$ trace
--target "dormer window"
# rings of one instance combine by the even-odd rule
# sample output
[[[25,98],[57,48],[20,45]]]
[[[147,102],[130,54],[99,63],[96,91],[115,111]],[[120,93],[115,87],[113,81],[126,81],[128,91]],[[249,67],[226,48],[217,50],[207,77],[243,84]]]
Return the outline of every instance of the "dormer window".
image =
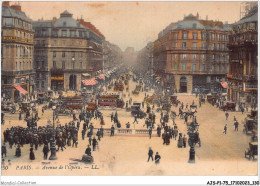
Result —
[[[66,26],[66,22],[64,20],[63,25],[64,26]]]

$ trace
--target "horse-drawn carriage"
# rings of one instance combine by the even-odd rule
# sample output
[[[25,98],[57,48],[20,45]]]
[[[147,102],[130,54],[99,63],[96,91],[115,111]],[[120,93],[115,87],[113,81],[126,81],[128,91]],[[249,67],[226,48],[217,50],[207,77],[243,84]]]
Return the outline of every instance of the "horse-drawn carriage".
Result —
[[[245,152],[245,158],[247,158],[248,156],[249,160],[250,160],[252,157],[254,161],[255,156],[258,156],[258,142],[251,142],[249,143],[249,147]]]
[[[5,112],[11,112],[9,113],[14,114],[16,111],[16,107],[14,103],[10,102],[2,102],[1,106],[1,110]]]
[[[25,113],[26,113],[30,112],[31,108],[30,106],[30,102],[23,102],[21,103],[20,104],[20,109],[19,107],[20,112]]]
[[[220,109],[224,111],[235,111],[236,109],[236,103],[232,102],[226,102],[226,105],[222,106]]]
[[[201,141],[199,135],[199,133],[197,132],[188,132],[189,137],[188,142],[189,145],[191,146],[195,145],[194,146],[198,143],[200,148],[201,146]]]
[[[124,86],[122,82],[117,83],[117,81],[114,85],[114,91],[123,91],[124,90]]]
[[[163,103],[162,106],[162,111],[167,111],[168,113],[171,109],[171,104],[167,103]]]
[[[88,105],[86,109],[86,111],[90,111],[95,112],[93,111],[97,110],[97,106],[94,102],[90,102],[89,104],[88,102]]]
[[[177,107],[180,102],[177,98],[177,96],[173,95],[171,95],[170,98],[170,103],[176,107]]]
[[[132,91],[132,94],[137,95],[139,95],[139,93],[141,89],[141,85],[136,85],[136,89],[135,87],[134,91]]]
[[[257,127],[257,121],[252,118],[248,117],[246,119],[245,117],[244,126],[243,132],[247,134],[248,134],[248,132],[255,130]]]
[[[134,103],[131,107],[131,115],[134,116],[138,116],[136,117],[141,119],[146,117],[146,113],[144,112],[140,109],[141,105],[141,103]]]
[[[190,108],[191,112],[196,112],[197,108],[197,105],[193,104],[189,106],[191,107]]]
[[[199,124],[194,122],[193,120],[192,122],[188,122],[187,125],[188,131],[193,133],[195,131],[199,129]]]

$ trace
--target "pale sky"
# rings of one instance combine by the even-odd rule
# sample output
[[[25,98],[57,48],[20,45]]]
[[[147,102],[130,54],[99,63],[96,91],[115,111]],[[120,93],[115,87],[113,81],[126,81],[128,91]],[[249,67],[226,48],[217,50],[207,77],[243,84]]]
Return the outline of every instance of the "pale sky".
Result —
[[[207,14],[209,20],[217,20],[230,23],[234,23],[240,19],[240,7],[241,1],[221,2],[178,2],[174,1],[170,2],[168,1],[154,2],[119,2],[121,1],[113,2],[88,2],[84,1],[72,2],[67,1],[39,2],[32,1],[30,2],[20,2],[22,9],[31,19],[36,20],[42,18],[46,20],[55,17],[60,18],[60,13],[66,10],[73,14],[73,18],[80,18],[81,16],[86,20],[91,22],[101,31],[108,41],[118,45],[123,51],[127,46],[134,47],[136,51],[137,51],[143,48],[150,41],[154,41],[157,37],[158,33],[171,23],[183,19],[184,15],[192,14],[195,15],[198,13],[202,19],[206,19]]]

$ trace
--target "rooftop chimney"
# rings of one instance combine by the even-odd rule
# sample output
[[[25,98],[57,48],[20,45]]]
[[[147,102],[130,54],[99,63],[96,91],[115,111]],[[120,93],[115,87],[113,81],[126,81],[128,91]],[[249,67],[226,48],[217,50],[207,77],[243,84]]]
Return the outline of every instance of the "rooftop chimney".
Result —
[[[58,19],[55,17],[53,17],[52,21],[53,25],[56,21]]]
[[[18,4],[14,4],[16,5],[11,5],[11,8],[17,10],[17,11],[21,11],[21,6]]]
[[[10,6],[10,2],[8,1],[4,1],[3,3],[2,1],[2,6]]]

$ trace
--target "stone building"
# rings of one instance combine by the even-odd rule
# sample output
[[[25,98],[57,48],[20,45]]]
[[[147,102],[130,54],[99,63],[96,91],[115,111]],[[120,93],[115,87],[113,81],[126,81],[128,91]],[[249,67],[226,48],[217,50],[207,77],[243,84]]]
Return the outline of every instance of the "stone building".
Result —
[[[82,18],[77,20],[82,26],[89,30],[88,35],[86,38],[88,47],[87,48],[87,60],[89,64],[89,69],[88,73],[94,76],[98,74],[98,71],[100,74],[103,70],[104,61],[103,56],[103,43],[105,39],[104,35],[90,22],[85,21]]]
[[[45,91],[49,89],[54,90],[81,90],[82,84],[82,80],[86,74],[91,73],[92,76],[97,71],[102,69],[102,40],[90,30],[84,26],[77,20],[73,18],[71,13],[65,11],[60,14],[60,18],[46,21],[40,20],[33,23],[33,26],[35,30],[35,63],[37,74],[36,79],[37,89],[40,91]],[[94,38],[100,42],[93,42]]]
[[[160,78],[160,82],[162,86],[168,89],[182,93],[189,93],[206,90],[211,92],[218,91],[226,91],[222,88],[220,83],[226,81],[226,75],[228,72],[228,67],[229,59],[227,46],[228,40],[228,26],[219,21],[205,20],[199,19],[199,15],[195,16],[191,15],[184,17],[184,19],[175,23],[171,23],[167,29],[160,33],[158,39],[154,42],[153,51],[153,56],[154,60],[153,65],[154,73]]]
[[[22,97],[29,96],[33,94],[34,90],[34,76],[35,74],[33,66],[33,56],[34,50],[33,43],[34,33],[32,27],[32,22],[21,9],[21,5],[17,4],[10,6],[9,2],[3,2],[2,7],[2,28],[1,57],[1,88],[2,88],[1,92],[2,98],[12,100],[18,100]]]
[[[228,99],[234,102],[239,103],[247,103],[253,105],[257,105],[258,81],[258,56],[257,52],[258,48],[258,10],[256,5],[255,7],[251,9],[247,15],[237,22],[232,25],[232,30],[231,34],[229,38],[230,41],[228,46],[230,50],[230,61],[229,72],[227,76],[228,80]]]

